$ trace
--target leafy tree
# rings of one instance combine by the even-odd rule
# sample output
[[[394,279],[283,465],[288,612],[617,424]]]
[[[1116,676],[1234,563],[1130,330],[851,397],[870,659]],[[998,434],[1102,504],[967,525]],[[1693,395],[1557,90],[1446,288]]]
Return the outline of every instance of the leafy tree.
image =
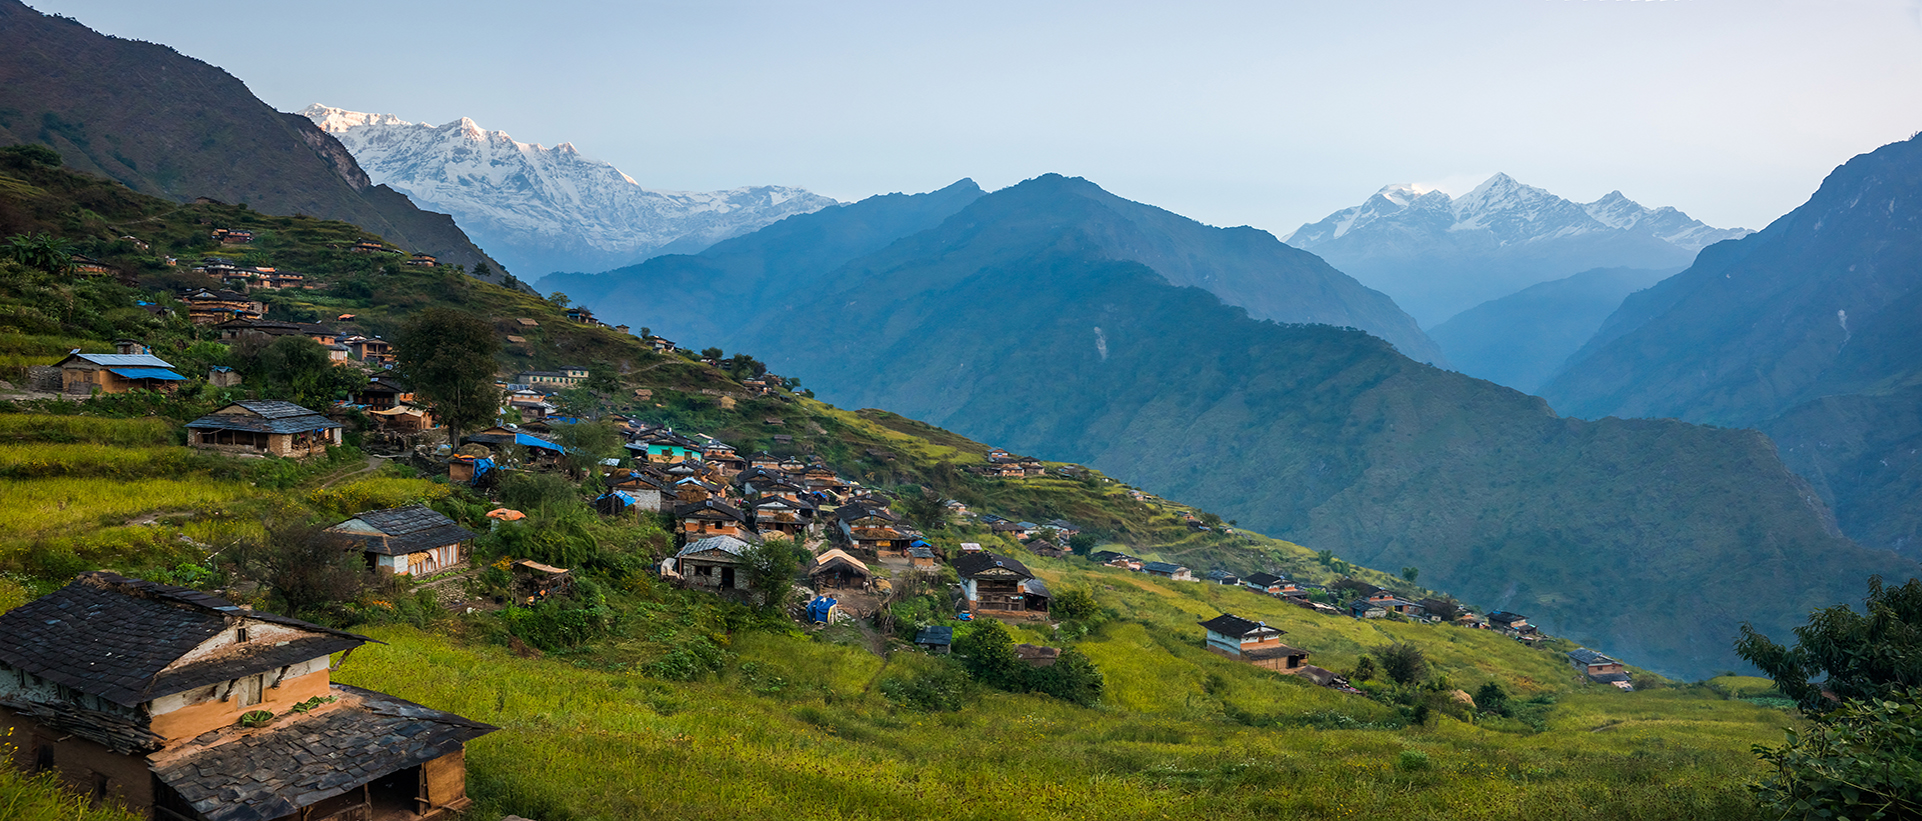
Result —
[[[901,499],[902,513],[914,526],[925,531],[945,527],[948,522],[949,511],[940,495],[931,489],[923,487],[916,491],[912,490],[903,494]]]
[[[470,314],[448,308],[430,308],[412,317],[402,327],[395,340],[396,368],[448,429],[449,444],[458,447],[462,433],[490,422],[497,413],[501,397],[493,381],[500,342],[490,324]]]
[[[1086,707],[1094,707],[1099,705],[1105,686],[1103,676],[1087,656],[1074,648],[1064,648],[1053,665],[1026,670],[1030,689]]]
[[[334,606],[353,601],[379,581],[365,565],[361,555],[343,536],[326,532],[322,526],[303,522],[269,521],[262,537],[245,539],[224,551],[223,556],[236,574],[261,584],[269,591],[277,610],[290,616],[323,619]]]
[[[917,674],[888,676],[880,681],[879,688],[885,697],[898,707],[923,712],[952,712],[961,710],[973,697],[979,687],[966,673],[951,661],[934,659],[930,670]]]
[[[245,386],[253,389],[264,398],[282,399],[312,408],[322,408],[367,382],[364,374],[356,368],[336,365],[326,349],[308,337],[290,335],[270,339],[258,334],[245,337],[234,345],[230,358],[246,381]]]
[[[1398,684],[1409,685],[1419,681],[1424,675],[1427,669],[1427,663],[1424,652],[1417,646],[1401,642],[1395,642],[1377,649],[1373,654],[1379,661],[1383,673]]]
[[[1420,570],[1416,567],[1412,566],[1406,566],[1400,569],[1400,577],[1408,582],[1413,583],[1417,580],[1420,574]]]
[[[743,570],[750,589],[757,593],[763,605],[778,608],[792,587],[794,577],[802,562],[802,549],[790,539],[770,536],[758,544],[752,544],[742,552]]]
[[[546,297],[546,301],[558,308],[564,310],[570,306],[571,302],[571,298],[563,292],[557,291],[551,293]]]
[[[1076,555],[1086,556],[1099,542],[1095,536],[1085,533],[1078,533],[1068,539],[1068,548]]]
[[[718,347],[710,347],[700,351],[700,357],[718,362],[722,361],[724,357],[724,353],[722,349]]]
[[[1778,690],[1797,702],[1804,714],[1819,715],[1845,701],[1889,699],[1905,688],[1922,686],[1922,580],[1912,579],[1899,587],[1887,587],[1879,576],[1871,577],[1863,614],[1843,604],[1812,612],[1808,624],[1794,630],[1797,640],[1793,647],[1783,647],[1745,624],[1735,647],[1737,653],[1775,680]],[[1826,678],[1819,686],[1811,679]],[[1839,700],[1832,702],[1824,691]]]
[[[8,257],[21,264],[51,275],[62,276],[71,274],[73,269],[72,256],[75,252],[74,246],[66,240],[42,233],[27,235],[16,235],[9,238],[3,248]]]
[[[767,372],[767,366],[750,355],[742,353],[738,353],[722,362],[723,369],[736,379],[758,378]]]
[[[1508,701],[1509,697],[1505,690],[1496,682],[1489,682],[1482,685],[1473,696],[1476,703],[1477,708],[1486,713],[1505,716],[1509,714]]]
[[[1774,772],[1749,788],[1775,817],[1813,819],[1922,819],[1922,688],[1899,688],[1889,691],[1890,698],[1847,699],[1830,711],[1806,732],[1788,731],[1788,744],[1775,748],[1756,746],[1756,753]]]
[[[995,619],[984,618],[971,624],[968,629],[955,639],[953,650],[969,673],[978,681],[990,687],[1017,692],[1023,689],[1023,679],[1027,666],[1014,655],[1014,641],[1005,626]]]
[[[1319,563],[1325,566],[1331,566],[1335,560],[1332,550],[1328,549],[1316,550],[1316,558]]]
[[[17,167],[30,166],[61,167],[64,163],[63,157],[54,149],[45,145],[29,143],[0,148],[0,163]]]
[[[476,263],[472,271],[473,276],[484,279],[492,275],[493,272],[491,266],[484,260]]]
[[[1198,517],[1203,524],[1212,528],[1218,528],[1222,525],[1223,521],[1219,515],[1211,512],[1204,512]]]
[[[1079,587],[1072,587],[1064,590],[1056,596],[1050,606],[1050,613],[1063,619],[1084,620],[1100,613],[1100,606],[1089,590]]]
[[[1356,665],[1349,677],[1355,681],[1366,681],[1375,677],[1378,673],[1376,664],[1373,658],[1367,655],[1362,655],[1358,660]]]
[[[556,443],[566,448],[565,460],[571,469],[578,473],[583,473],[589,470],[601,460],[620,456],[622,451],[622,438],[612,425],[605,422],[595,421],[570,424],[561,423],[552,426],[552,434]]]
[[[582,503],[577,488],[561,477],[552,473],[535,473],[527,471],[511,471],[503,481],[500,488],[500,501],[508,507],[530,513],[548,510],[563,510],[579,507]]]

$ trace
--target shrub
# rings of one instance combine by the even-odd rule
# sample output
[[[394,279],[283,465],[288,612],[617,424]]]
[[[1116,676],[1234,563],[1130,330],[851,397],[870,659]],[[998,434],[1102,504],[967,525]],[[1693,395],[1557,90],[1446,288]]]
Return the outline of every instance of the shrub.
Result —
[[[1412,684],[1420,680],[1426,672],[1428,666],[1425,655],[1418,646],[1401,642],[1396,642],[1377,649],[1373,655],[1379,660],[1382,672],[1395,682],[1404,686]]]
[[[880,681],[879,688],[890,703],[899,708],[923,712],[953,712],[961,709],[975,697],[976,685],[958,665],[947,661],[937,661],[932,669],[923,672],[889,676]]]
[[[1399,769],[1411,772],[1417,772],[1429,770],[1432,765],[1431,758],[1427,752],[1418,750],[1405,750],[1399,753],[1396,764]]]
[[[655,678],[672,681],[691,681],[721,669],[726,660],[726,653],[710,639],[704,636],[688,636],[681,638],[674,648],[656,660],[643,666],[643,672]]]

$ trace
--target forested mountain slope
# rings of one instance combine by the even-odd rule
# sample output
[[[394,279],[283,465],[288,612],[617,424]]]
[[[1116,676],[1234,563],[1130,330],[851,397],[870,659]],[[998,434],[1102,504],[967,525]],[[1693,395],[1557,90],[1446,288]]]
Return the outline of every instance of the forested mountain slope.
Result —
[[[446,262],[471,267],[488,258],[446,215],[422,211],[396,190],[373,184],[342,145],[302,116],[277,112],[254,96],[243,82],[224,71],[161,45],[103,36],[70,19],[45,16],[15,0],[0,0],[0,144],[41,143],[60,151],[69,167],[113,179],[139,192],[179,201],[206,197],[275,214],[304,214],[354,223],[412,251],[432,254]]]
[[[1590,338],[1631,293],[1649,287],[1680,269],[1598,268],[1552,281],[1537,283],[1512,294],[1477,305],[1428,330],[1429,335],[1441,346],[1455,370],[1529,393],[1534,393]]]
[[[1411,361],[1380,340],[1352,330],[1259,322],[1200,288],[1174,286],[1148,266],[1112,259],[1100,220],[1079,221],[1073,181],[1044,179],[982,197],[940,225],[842,267],[780,312],[765,312],[735,339],[839,404],[888,408],[974,437],[1053,458],[1084,462],[1167,495],[1195,500],[1251,526],[1378,566],[1414,565],[1464,596],[1536,615],[1552,629],[1636,655],[1659,669],[1692,675],[1737,666],[1726,639],[1742,620],[1784,631],[1811,607],[1848,599],[1869,573],[1913,574],[1915,564],[1855,545],[1834,533],[1825,508],[1806,484],[1786,470],[1760,435],[1674,423],[1559,419],[1538,399]]]
[[[1557,409],[1573,415],[1670,417],[1719,425],[1759,427],[1782,443],[1784,458],[1835,503],[1844,530],[1873,546],[1913,550],[1922,527],[1922,487],[1913,450],[1922,432],[1914,411],[1917,386],[1922,379],[1922,235],[1922,140],[1912,138],[1854,158],[1833,172],[1809,201],[1755,235],[1709,247],[1689,270],[1629,299],[1542,392]]]

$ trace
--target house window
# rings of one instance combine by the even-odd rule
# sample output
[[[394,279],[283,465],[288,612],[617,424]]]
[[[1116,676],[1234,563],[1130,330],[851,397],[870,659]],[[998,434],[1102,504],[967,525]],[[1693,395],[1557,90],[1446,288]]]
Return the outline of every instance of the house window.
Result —
[[[245,627],[241,627],[236,630],[236,641],[239,643],[244,643],[248,641],[248,629]]]
[[[238,686],[240,697],[241,706],[252,706],[260,704],[263,699],[263,675],[256,675],[239,680]]]
[[[51,770],[55,765],[55,751],[51,742],[40,740],[36,747],[34,770],[39,771]]]

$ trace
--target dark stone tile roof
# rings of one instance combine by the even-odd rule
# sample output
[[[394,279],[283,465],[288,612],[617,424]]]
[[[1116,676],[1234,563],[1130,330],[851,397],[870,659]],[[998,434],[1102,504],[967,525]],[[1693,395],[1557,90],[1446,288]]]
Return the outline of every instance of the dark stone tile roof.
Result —
[[[984,551],[966,553],[952,563],[960,577],[972,577],[988,570],[998,567],[1014,571],[1026,578],[1033,578],[1033,573],[1019,561],[990,552]]]
[[[385,537],[337,529],[346,523],[329,528],[329,532],[340,534],[358,542],[365,551],[388,555],[402,555],[425,551],[477,538],[477,534],[466,529],[447,517],[423,505],[416,504],[403,507],[363,512],[349,520],[357,519],[383,533]]]
[[[929,626],[921,629],[915,639],[915,644],[951,645],[953,641],[953,626]]]
[[[1294,657],[1305,657],[1310,655],[1309,651],[1281,644],[1273,644],[1256,647],[1245,647],[1242,651],[1243,657],[1252,660],[1261,660]]]
[[[103,570],[82,574],[74,582],[47,596],[0,615],[0,662],[50,681],[130,707],[157,697],[287,664],[280,653],[238,656],[233,664],[219,667],[192,665],[162,675],[162,671],[192,649],[245,618],[310,630],[317,642],[297,648],[303,660],[334,651],[322,647],[345,649],[371,640],[365,637],[267,613],[244,610],[223,599],[189,589],[130,579]],[[219,679],[204,679],[216,673],[234,675]]]
[[[727,519],[746,524],[746,517],[742,512],[731,506],[713,499],[709,499],[689,504],[675,505],[674,516],[678,519],[692,518],[713,520]]]
[[[279,818],[382,777],[456,751],[465,743],[499,728],[379,693],[336,683],[333,693],[341,702],[306,715],[296,714],[260,730],[225,729],[204,734],[191,742],[153,757],[154,775],[186,800],[207,821],[262,821]]]
[[[235,402],[228,407],[238,406],[248,410],[248,414],[217,413],[206,415],[187,424],[189,429],[217,429],[279,434],[289,434],[342,427],[342,425],[310,409],[285,401],[249,401]]]
[[[1247,584],[1263,588],[1265,588],[1285,582],[1287,579],[1273,574],[1265,573],[1255,573],[1243,578],[1243,581]]]
[[[359,646],[363,640],[339,635],[326,634],[305,637],[285,642],[246,648],[237,653],[187,665],[165,672],[154,680],[149,697],[182,692],[329,655]]]
[[[1144,572],[1172,574],[1181,571],[1188,569],[1184,566],[1166,562],[1157,562],[1144,563]]]
[[[1264,628],[1263,624],[1227,614],[1223,614],[1199,624],[1208,630],[1226,636],[1239,638],[1250,634]],[[1279,633],[1286,632],[1273,628],[1267,628]]]

